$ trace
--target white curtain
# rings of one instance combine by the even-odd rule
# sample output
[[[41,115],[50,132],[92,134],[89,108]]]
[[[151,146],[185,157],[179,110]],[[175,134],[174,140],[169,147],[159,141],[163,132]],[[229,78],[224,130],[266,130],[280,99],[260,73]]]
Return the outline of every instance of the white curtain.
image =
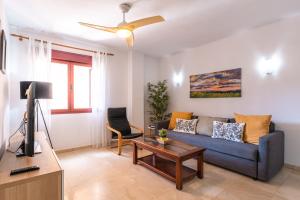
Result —
[[[98,52],[93,55],[93,63],[91,75],[92,81],[92,93],[91,97],[92,105],[92,110],[91,131],[91,142],[92,146],[96,148],[103,147],[107,146],[110,141],[109,133],[106,129],[107,116],[107,103],[108,95],[109,91],[107,89],[108,85],[107,84],[107,78],[108,72],[107,65],[108,55]]]
[[[31,70],[30,71],[31,74],[29,75],[31,79],[31,80],[49,82],[51,77],[50,78],[51,68],[51,46],[52,46],[51,42],[42,41],[38,41],[33,38],[29,38],[28,52],[29,64]]]
[[[52,46],[51,42],[42,41],[38,41],[34,38],[29,37],[28,50],[28,62],[29,66],[28,67],[29,71],[28,78],[29,81],[37,81],[50,82],[51,80],[51,50]],[[51,117],[50,100],[40,100],[41,106],[49,132],[50,132],[51,126]],[[39,130],[44,130],[45,132],[45,127],[42,118],[41,113],[39,113],[39,118],[38,122],[39,126]]]

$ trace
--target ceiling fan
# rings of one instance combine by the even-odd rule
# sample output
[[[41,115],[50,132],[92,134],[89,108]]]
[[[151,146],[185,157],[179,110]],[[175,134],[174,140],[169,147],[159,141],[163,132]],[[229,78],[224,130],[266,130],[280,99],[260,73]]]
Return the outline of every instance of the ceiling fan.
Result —
[[[126,22],[125,15],[132,8],[132,4],[128,3],[123,3],[119,6],[123,14],[123,22],[119,23],[117,27],[109,27],[92,24],[81,22],[79,22],[80,25],[100,30],[108,32],[115,33],[121,38],[125,38],[127,43],[129,47],[132,47],[134,42],[134,36],[133,31],[138,28],[148,25],[160,22],[165,21],[163,17],[159,16],[155,16],[137,20],[135,21],[130,22]]]

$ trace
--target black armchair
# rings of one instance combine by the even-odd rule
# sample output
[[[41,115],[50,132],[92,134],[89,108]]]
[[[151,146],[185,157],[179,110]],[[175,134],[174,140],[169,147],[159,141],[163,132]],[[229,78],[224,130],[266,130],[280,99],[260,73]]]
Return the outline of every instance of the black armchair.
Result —
[[[112,139],[118,141],[118,155],[121,155],[123,143],[127,142],[127,143],[131,141],[131,139],[136,138],[142,136],[144,132],[143,129],[137,127],[129,123],[126,113],[126,108],[124,107],[120,107],[122,108],[108,108],[108,118],[107,129],[111,131],[112,133]],[[135,129],[139,132],[137,133],[132,133],[131,128]]]

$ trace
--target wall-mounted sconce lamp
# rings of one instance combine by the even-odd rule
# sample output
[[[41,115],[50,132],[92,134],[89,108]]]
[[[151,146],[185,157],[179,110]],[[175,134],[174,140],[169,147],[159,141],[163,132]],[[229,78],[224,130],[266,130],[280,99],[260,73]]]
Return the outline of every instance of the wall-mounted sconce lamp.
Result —
[[[269,59],[264,58],[266,57],[261,58],[258,62],[258,69],[260,73],[264,76],[267,76],[276,75],[282,63],[282,62],[279,56],[278,55],[274,55]]]
[[[176,86],[180,86],[182,84],[183,80],[183,73],[181,72],[177,72],[179,73],[174,73],[173,76],[173,84]]]

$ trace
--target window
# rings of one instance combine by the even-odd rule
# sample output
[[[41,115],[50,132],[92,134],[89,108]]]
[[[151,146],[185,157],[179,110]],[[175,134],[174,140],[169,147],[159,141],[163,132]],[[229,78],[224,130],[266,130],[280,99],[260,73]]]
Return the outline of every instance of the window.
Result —
[[[80,113],[92,112],[91,105],[91,70],[92,60],[91,56],[87,56],[59,51],[53,50],[52,54],[51,77],[53,94],[53,98],[51,102],[51,110],[52,114]]]
[[[51,68],[51,79],[53,90],[53,98],[51,104],[51,108],[54,109],[68,109],[68,64],[65,63],[53,62]]]

